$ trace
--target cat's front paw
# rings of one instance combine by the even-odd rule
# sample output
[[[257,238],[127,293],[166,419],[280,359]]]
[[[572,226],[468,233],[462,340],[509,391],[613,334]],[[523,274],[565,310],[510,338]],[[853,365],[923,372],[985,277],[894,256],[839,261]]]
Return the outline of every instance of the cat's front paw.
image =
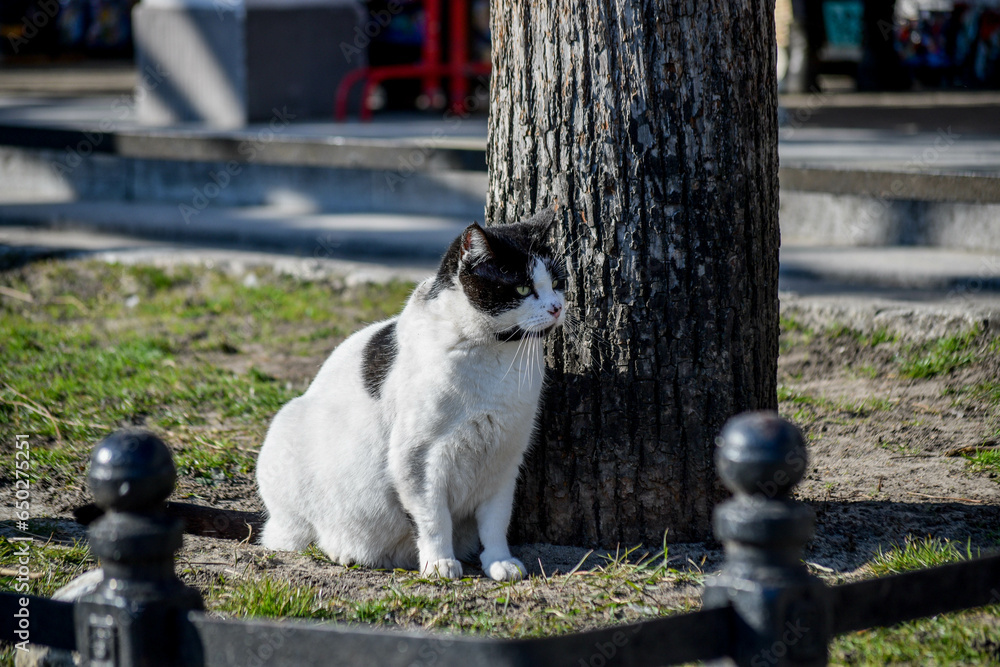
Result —
[[[458,579],[462,577],[463,570],[460,561],[453,559],[446,558],[437,560],[424,562],[421,571],[421,575],[437,577],[444,579]]]
[[[526,573],[525,567],[521,561],[510,556],[509,558],[501,560],[497,560],[487,564],[484,569],[490,578],[499,581],[516,581],[522,579]]]

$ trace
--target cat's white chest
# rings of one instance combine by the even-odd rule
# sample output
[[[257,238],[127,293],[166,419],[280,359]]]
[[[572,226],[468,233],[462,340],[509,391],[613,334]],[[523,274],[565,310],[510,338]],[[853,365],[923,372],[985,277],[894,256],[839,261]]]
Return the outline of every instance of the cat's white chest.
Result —
[[[542,360],[525,358],[532,350],[512,344],[480,346],[447,345],[441,340],[428,340],[425,334],[423,349],[410,349],[399,369],[390,378],[390,397],[395,415],[395,436],[390,454],[401,476],[418,470],[418,477],[447,479],[449,503],[454,511],[460,513],[476,504],[484,492],[491,491],[518,466],[531,438],[542,380]]]
[[[407,361],[392,378],[392,392],[396,411],[412,426],[441,435],[448,429],[459,427],[464,422],[483,420],[488,428],[481,427],[482,435],[494,441],[508,431],[522,432],[526,420],[530,423],[533,418],[543,380],[544,364],[539,346],[531,349],[511,343],[482,346],[442,345],[440,340],[424,340],[408,350]],[[424,420],[438,423],[425,423],[420,427]]]

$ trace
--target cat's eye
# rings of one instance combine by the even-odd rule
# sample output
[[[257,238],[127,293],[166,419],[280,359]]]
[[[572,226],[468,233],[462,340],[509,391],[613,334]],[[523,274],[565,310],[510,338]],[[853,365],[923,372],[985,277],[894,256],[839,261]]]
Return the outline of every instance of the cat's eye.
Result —
[[[565,280],[557,278],[552,281],[552,289],[556,291],[560,291],[564,289],[565,285]]]
[[[527,285],[520,285],[516,287],[517,293],[522,296],[528,296],[532,292],[532,288]]]

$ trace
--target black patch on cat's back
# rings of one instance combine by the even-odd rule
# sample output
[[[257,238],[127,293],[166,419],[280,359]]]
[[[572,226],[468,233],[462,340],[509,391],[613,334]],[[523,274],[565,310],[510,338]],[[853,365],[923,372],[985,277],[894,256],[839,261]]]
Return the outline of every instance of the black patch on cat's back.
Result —
[[[396,321],[392,321],[381,327],[368,341],[364,349],[362,357],[362,377],[365,388],[369,395],[376,399],[380,399],[382,386],[389,373],[397,355]]]

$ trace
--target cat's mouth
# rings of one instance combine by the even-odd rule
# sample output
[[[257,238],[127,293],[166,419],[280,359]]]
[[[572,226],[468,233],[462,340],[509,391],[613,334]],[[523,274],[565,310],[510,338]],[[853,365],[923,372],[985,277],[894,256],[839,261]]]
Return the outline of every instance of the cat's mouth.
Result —
[[[557,324],[553,324],[541,330],[526,330],[519,326],[515,326],[502,331],[495,334],[496,339],[501,342],[506,342],[519,341],[525,338],[542,338],[555,328]]]

